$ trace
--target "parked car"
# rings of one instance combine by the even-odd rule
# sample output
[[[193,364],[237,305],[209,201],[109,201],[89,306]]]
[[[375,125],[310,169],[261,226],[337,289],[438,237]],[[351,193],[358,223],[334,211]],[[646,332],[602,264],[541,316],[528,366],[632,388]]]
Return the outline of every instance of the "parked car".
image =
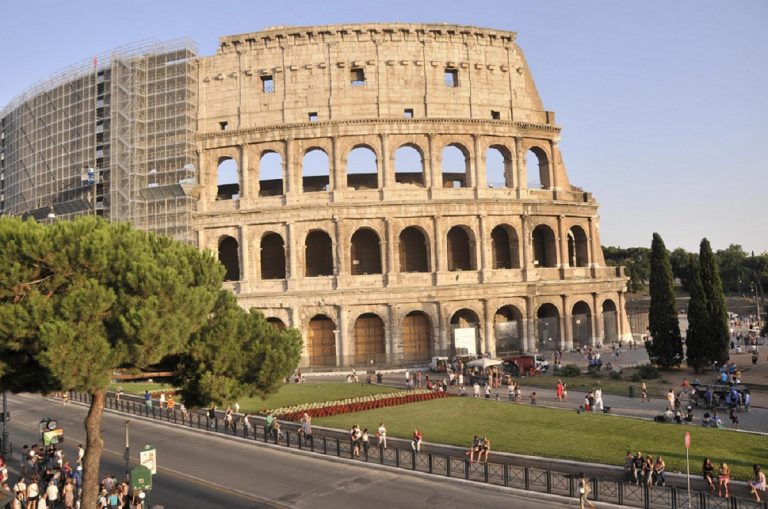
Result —
[[[432,357],[430,364],[430,370],[434,372],[446,372],[448,367],[448,361],[449,361],[448,357]]]

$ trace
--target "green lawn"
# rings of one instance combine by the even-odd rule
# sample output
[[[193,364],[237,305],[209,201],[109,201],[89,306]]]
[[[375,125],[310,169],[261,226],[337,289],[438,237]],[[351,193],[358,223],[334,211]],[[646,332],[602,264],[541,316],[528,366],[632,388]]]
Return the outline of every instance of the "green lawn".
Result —
[[[143,395],[146,390],[153,391],[159,391],[163,390],[168,391],[172,390],[172,385],[163,383],[149,383],[128,382],[124,383],[114,383],[110,384],[109,391],[116,391],[118,386],[122,386],[125,394]]]
[[[364,428],[376,429],[383,420],[391,436],[409,438],[416,427],[424,433],[424,441],[462,446],[468,446],[474,434],[487,435],[492,443],[492,450],[623,466],[626,450],[664,456],[669,471],[685,471],[684,431],[690,431],[692,436],[691,459],[691,470],[698,475],[704,456],[710,456],[716,462],[726,461],[731,467],[735,478],[744,480],[752,477],[752,464],[764,462],[768,454],[768,440],[765,436],[699,427],[657,423],[602,414],[577,414],[571,411],[544,408],[457,397],[313,420],[315,424],[348,430],[355,422]]]
[[[598,378],[588,376],[568,377],[546,376],[515,378],[522,386],[540,387],[555,390],[558,379],[562,379],[567,385],[569,394],[589,392],[599,383],[604,394],[627,396],[629,385],[634,385],[636,397],[641,397],[640,387],[642,382],[634,382],[627,380],[614,380],[605,375]],[[649,397],[665,397],[669,389],[674,388],[677,392],[681,389],[678,385],[657,380],[646,380],[646,385]]]

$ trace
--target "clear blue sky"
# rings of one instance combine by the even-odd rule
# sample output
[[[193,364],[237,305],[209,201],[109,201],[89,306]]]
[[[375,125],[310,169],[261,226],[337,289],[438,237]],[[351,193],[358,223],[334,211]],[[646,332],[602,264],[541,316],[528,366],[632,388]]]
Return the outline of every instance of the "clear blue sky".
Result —
[[[0,46],[0,105],[4,105],[27,86],[57,70],[111,48],[148,38],[167,39],[188,36],[197,41],[201,55],[214,54],[219,36],[256,31],[272,25],[309,25],[354,22],[448,22],[516,31],[546,108],[555,111],[563,130],[562,150],[572,183],[593,192],[600,204],[602,242],[606,245],[650,246],[652,232],[659,231],[668,246],[697,250],[700,239],[707,236],[717,250],[734,242],[757,252],[768,251],[768,165],[765,155],[768,144],[768,2],[764,0],[697,0],[593,1],[589,0],[409,1],[287,0],[276,1],[192,0],[70,1],[0,0]]]

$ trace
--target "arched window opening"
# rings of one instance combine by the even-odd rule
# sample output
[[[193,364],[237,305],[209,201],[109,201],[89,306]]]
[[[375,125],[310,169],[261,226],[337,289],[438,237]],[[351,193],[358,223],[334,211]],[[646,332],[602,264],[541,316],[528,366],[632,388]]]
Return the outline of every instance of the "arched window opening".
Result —
[[[491,233],[492,251],[492,267],[495,269],[507,269],[520,268],[519,247],[519,240],[515,229],[507,225],[499,225],[493,229]]]
[[[325,231],[316,230],[309,233],[306,238],[305,249],[306,277],[330,276],[333,275],[333,245],[330,237]]]
[[[281,154],[269,151],[263,154],[259,163],[259,195],[263,197],[284,195],[283,171]]]
[[[351,241],[351,275],[381,274],[382,270],[380,240],[376,232],[370,229],[365,228],[357,230],[353,235]]]
[[[474,258],[472,255],[472,244],[466,229],[460,226],[454,226],[449,231],[447,235],[447,266],[449,271],[475,270]]]
[[[505,147],[499,146],[493,146],[486,151],[486,182],[489,188],[514,188],[514,183],[511,154]]]
[[[304,193],[313,192],[321,192],[330,190],[330,169],[328,155],[321,149],[310,149],[305,153],[302,164],[302,189]]]
[[[404,184],[412,184],[421,187],[425,187],[424,170],[423,158],[420,152],[412,146],[408,145],[404,145],[397,149],[395,153],[395,160],[394,164],[395,170],[395,178],[396,182]]]
[[[347,186],[354,189],[378,189],[378,168],[376,155],[373,150],[367,147],[358,147],[349,152],[347,163]]]
[[[279,318],[275,317],[269,317],[267,318],[266,319],[267,323],[269,324],[276,329],[281,330],[286,330],[287,328],[286,324]]]
[[[468,177],[470,170],[470,164],[468,154],[456,145],[447,145],[442,152],[442,187],[447,188],[458,188],[469,187],[469,181]]]
[[[478,315],[471,309],[464,308],[457,311],[452,315],[450,320],[452,335],[453,355],[475,355],[483,352]]]
[[[274,279],[285,279],[286,275],[286,259],[283,238],[278,234],[272,233],[263,236],[261,240],[261,278],[265,280]]]
[[[224,157],[219,159],[217,170],[217,200],[237,200],[240,196],[240,177],[237,163],[232,157]]]
[[[593,334],[592,329],[592,315],[590,307],[585,301],[578,301],[573,307],[571,313],[572,327],[573,343],[574,347],[579,346],[583,347],[591,345],[591,339]]]
[[[372,313],[366,313],[356,319],[354,327],[354,341],[355,365],[370,365],[372,360],[374,364],[386,363],[385,352],[385,328],[383,320],[378,316]]]
[[[220,262],[225,268],[225,276],[224,281],[240,281],[239,246],[237,241],[233,237],[227,236],[220,241],[218,248],[218,258]]]
[[[402,326],[403,360],[406,362],[411,362],[424,361],[430,359],[432,355],[431,347],[432,343],[432,324],[428,315],[420,311],[414,311],[407,314],[403,320]]]
[[[615,302],[607,298],[602,305],[604,339],[604,345],[613,342],[618,341],[618,317],[617,308]]]
[[[497,310],[494,316],[494,331],[496,351],[496,357],[501,357],[523,351],[523,316],[521,311],[515,306],[509,305],[501,307]]]
[[[549,268],[557,266],[557,246],[553,230],[548,225],[538,225],[533,231],[532,235],[534,256],[533,264],[537,267],[547,267]]]
[[[549,350],[557,350],[560,346],[560,313],[555,305],[547,303],[539,307],[537,311],[537,332],[538,348],[540,351]]]
[[[415,227],[406,227],[400,234],[399,238],[400,272],[429,272],[429,246],[426,238],[423,232],[419,229]]]
[[[528,152],[526,160],[526,171],[529,179],[528,186],[530,188],[552,189],[550,166],[548,157],[545,151],[538,147],[533,147]]]
[[[579,226],[573,226],[568,232],[568,255],[569,265],[572,267],[584,267],[588,266],[588,246],[587,237],[583,229]]]
[[[307,344],[310,366],[336,366],[336,329],[334,321],[324,315],[317,315],[310,320],[308,331]]]

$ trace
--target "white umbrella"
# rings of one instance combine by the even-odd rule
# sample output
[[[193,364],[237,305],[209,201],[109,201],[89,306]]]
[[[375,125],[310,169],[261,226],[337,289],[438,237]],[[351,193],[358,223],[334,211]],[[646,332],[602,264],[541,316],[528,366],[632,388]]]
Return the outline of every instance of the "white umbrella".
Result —
[[[489,367],[503,364],[503,362],[495,359],[481,358],[468,362],[466,366],[473,367],[478,367],[487,368]]]

